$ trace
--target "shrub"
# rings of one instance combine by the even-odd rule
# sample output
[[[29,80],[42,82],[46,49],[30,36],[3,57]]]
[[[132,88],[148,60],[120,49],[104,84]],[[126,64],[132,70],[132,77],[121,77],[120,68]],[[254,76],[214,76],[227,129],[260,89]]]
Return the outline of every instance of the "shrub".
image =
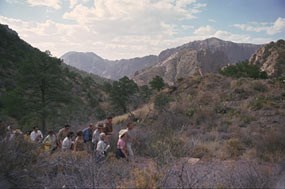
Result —
[[[160,110],[164,110],[165,108],[169,103],[171,99],[165,94],[162,93],[160,94],[155,97],[154,104],[156,109]]]
[[[230,158],[236,158],[242,155],[245,149],[244,148],[241,142],[239,141],[241,140],[235,139],[231,139],[226,142],[226,148],[227,154],[228,154]]]
[[[191,157],[196,158],[207,158],[211,157],[211,154],[208,148],[204,145],[199,145],[195,146],[191,154]]]
[[[236,63],[238,64],[228,66],[220,70],[220,73],[223,75],[232,77],[237,78],[244,77],[248,77],[256,79],[266,79],[267,77],[267,76],[266,72],[262,71],[261,72],[259,68],[257,65],[249,64],[248,61],[242,61],[244,62]]]
[[[258,138],[254,141],[254,144],[256,148],[257,154],[258,157],[263,160],[268,161],[274,162],[279,161],[285,158],[285,140],[284,142],[285,134],[285,128],[284,128],[273,131],[268,131],[263,135]]]

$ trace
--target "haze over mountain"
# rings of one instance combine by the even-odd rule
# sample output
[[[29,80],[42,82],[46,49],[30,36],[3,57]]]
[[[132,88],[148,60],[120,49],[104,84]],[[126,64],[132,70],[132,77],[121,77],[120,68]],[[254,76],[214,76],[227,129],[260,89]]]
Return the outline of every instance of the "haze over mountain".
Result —
[[[117,80],[125,76],[130,77],[137,71],[156,64],[158,61],[158,57],[153,55],[145,56],[145,57],[129,59],[125,59],[113,61],[104,59],[92,52],[69,52],[64,54],[61,58],[67,64],[74,67],[87,72],[91,73],[110,79]]]

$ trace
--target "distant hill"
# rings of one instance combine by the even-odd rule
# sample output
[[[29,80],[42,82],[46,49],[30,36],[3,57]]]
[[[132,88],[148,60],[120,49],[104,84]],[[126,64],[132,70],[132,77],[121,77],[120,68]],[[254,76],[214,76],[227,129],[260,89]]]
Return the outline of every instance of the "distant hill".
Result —
[[[242,43],[235,43],[228,41],[224,41],[217,38],[210,38],[205,40],[191,42],[181,46],[163,51],[159,55],[159,63],[154,66],[144,70],[135,76],[134,79],[140,85],[148,83],[151,79],[157,75],[161,76],[166,82],[170,84],[174,84],[178,79],[190,76],[197,72],[197,68],[200,68],[203,73],[216,72],[222,67],[228,64],[234,64],[240,61],[248,59],[257,49],[261,47],[261,45],[248,44]]]
[[[153,55],[145,56],[145,57],[129,59],[125,59],[113,61],[104,59],[92,52],[69,52],[64,54],[61,58],[67,64],[74,67],[84,71],[98,75],[102,77],[109,78],[107,79],[117,80],[125,76],[129,77],[136,73],[136,71],[141,70],[147,67],[154,65],[158,62],[158,57]]]
[[[33,47],[21,39],[16,32],[12,30],[6,25],[0,25],[0,121],[6,121],[25,130],[29,129],[33,126],[38,126],[44,130],[57,128],[62,126],[67,123],[77,127],[84,123],[104,118],[105,113],[100,103],[103,101],[104,95],[102,88],[102,83],[108,80],[91,74],[80,71],[63,64],[61,60],[50,55],[49,51],[43,52]]]
[[[272,42],[266,45],[259,49],[256,53],[252,55],[249,61],[252,64],[258,65],[261,69],[261,70],[266,72],[268,76],[273,77],[285,77],[285,41],[281,39],[276,42]]]

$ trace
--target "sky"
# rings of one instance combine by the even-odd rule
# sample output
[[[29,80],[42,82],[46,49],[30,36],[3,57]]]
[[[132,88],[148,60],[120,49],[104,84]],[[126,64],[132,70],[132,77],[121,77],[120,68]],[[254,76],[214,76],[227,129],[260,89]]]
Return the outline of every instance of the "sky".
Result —
[[[0,0],[0,23],[7,25],[18,33],[21,38],[33,46],[43,51],[49,50],[53,56],[59,57],[68,51],[93,52],[102,57],[109,60],[126,59],[151,55],[157,55],[163,50],[179,46],[192,41],[215,37],[228,41],[243,43],[263,44],[285,38],[285,0],[280,0]]]

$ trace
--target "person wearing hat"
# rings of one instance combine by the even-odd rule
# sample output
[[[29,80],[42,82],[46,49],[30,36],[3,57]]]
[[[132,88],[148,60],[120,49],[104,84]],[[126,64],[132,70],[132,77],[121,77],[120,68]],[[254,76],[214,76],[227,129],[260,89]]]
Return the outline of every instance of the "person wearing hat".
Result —
[[[107,145],[105,142],[106,136],[107,135],[103,132],[99,134],[100,139],[97,145],[96,150],[96,161],[99,162],[105,159],[106,155],[107,155],[107,151],[110,146],[111,145]]]
[[[116,156],[118,159],[123,158],[128,158],[126,143],[127,137],[127,129],[123,129],[119,131],[119,138],[117,144]]]
[[[97,147],[97,145],[98,141],[99,143],[100,138],[100,134],[104,132],[104,128],[103,123],[97,123],[95,131],[93,133],[92,138],[92,142],[94,146],[95,151]]]

